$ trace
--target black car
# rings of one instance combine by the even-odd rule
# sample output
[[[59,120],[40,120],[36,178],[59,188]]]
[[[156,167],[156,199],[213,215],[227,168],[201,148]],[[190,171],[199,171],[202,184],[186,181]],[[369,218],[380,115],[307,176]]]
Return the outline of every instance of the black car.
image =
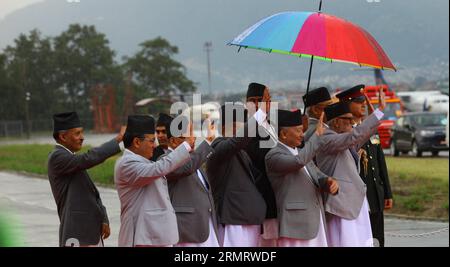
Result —
[[[398,156],[400,152],[407,153],[410,151],[417,157],[422,157],[422,152],[431,151],[433,156],[437,156],[441,150],[448,150],[449,148],[445,141],[446,137],[447,113],[422,112],[418,112],[416,113],[408,113],[399,118],[392,128],[391,131],[391,155]]]

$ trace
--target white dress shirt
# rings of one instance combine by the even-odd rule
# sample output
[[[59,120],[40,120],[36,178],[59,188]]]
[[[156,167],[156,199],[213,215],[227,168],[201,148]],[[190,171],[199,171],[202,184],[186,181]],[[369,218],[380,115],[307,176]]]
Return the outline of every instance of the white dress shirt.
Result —
[[[71,151],[63,145],[59,143],[58,143],[55,145],[63,148],[69,152],[69,153],[74,154],[75,154],[75,153]]]
[[[261,126],[267,130],[272,140],[277,141],[278,141],[278,138],[274,128],[271,124],[268,123],[267,119],[267,115],[262,109],[258,109],[258,111],[253,115],[256,120],[260,126]]]

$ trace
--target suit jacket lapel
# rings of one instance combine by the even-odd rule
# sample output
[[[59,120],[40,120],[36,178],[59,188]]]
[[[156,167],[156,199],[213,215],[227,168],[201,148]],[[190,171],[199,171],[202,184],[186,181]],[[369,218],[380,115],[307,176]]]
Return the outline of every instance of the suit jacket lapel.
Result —
[[[313,162],[309,162],[305,167],[304,165],[304,169],[308,171],[309,175],[306,172],[306,174],[313,184],[317,187],[319,187],[319,185],[317,181],[314,177],[316,177],[318,176],[316,171],[314,167],[310,165],[314,164]]]
[[[88,174],[87,170],[82,170],[82,172],[85,172],[87,181],[96,197],[99,198],[100,196],[99,192],[95,185],[91,179],[89,173]],[[63,147],[60,145],[56,145],[55,148],[58,149],[62,150],[73,155],[75,155],[74,153],[70,152],[67,148]]]

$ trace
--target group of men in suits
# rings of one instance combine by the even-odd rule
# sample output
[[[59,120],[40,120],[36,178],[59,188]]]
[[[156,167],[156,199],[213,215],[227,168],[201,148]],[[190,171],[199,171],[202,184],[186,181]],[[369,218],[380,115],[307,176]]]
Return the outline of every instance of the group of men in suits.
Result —
[[[119,246],[149,247],[172,246],[192,247],[321,246],[372,246],[372,233],[383,245],[383,209],[393,205],[386,169],[374,170],[380,166],[385,167],[383,153],[372,143],[379,121],[383,116],[384,100],[381,96],[379,109],[371,109],[366,119],[357,105],[363,96],[359,87],[352,88],[338,95],[339,100],[333,99],[326,88],[317,88],[303,97],[309,116],[307,126],[300,110],[277,110],[277,120],[270,121],[271,98],[269,88],[263,84],[251,83],[247,91],[246,105],[226,104],[221,107],[220,130],[209,118],[206,138],[198,146],[189,119],[180,115],[176,118],[161,113],[156,123],[152,116],[134,115],[128,117],[128,122],[116,138],[83,154],[75,154],[80,150],[84,139],[81,124],[75,112],[54,114],[54,137],[57,144],[48,161],[49,177],[60,220],[60,245],[100,246],[110,233],[107,214],[96,188],[86,170],[120,152],[119,142],[123,142],[124,148],[123,155],[117,159],[114,170],[114,181],[121,203],[121,223],[119,235]]]

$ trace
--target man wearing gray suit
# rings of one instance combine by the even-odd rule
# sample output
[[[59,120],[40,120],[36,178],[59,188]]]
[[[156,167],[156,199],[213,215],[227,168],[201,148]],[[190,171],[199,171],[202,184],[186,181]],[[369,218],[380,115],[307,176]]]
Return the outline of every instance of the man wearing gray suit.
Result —
[[[156,162],[150,161],[155,145],[155,122],[151,116],[140,115],[128,116],[128,123],[124,138],[125,150],[123,156],[116,161],[114,175],[114,179],[121,205],[121,225],[119,235],[119,246],[134,246],[138,247],[171,246],[177,243],[179,239],[176,215],[169,198],[167,181],[164,176],[185,164],[189,159],[189,153],[193,145],[191,137],[187,139],[190,143],[185,141],[169,155]]]
[[[190,160],[181,167],[166,175],[168,182],[170,199],[175,210],[177,218],[179,235],[179,243],[175,245],[178,247],[219,247],[217,228],[217,219],[215,210],[213,197],[210,188],[208,178],[201,167],[209,158],[213,154],[214,150],[210,145],[214,138],[215,128],[207,118],[208,130],[208,136],[191,154]],[[168,155],[178,147],[185,141],[185,137],[172,135],[170,128],[167,132],[168,142],[168,151],[163,157]],[[173,120],[169,119],[170,123]]]
[[[353,117],[346,102],[340,102],[327,107],[325,111],[328,122],[326,126],[327,128],[321,138],[323,143],[316,157],[317,165],[321,171],[330,176],[336,177],[340,185],[340,191],[338,195],[327,195],[325,198],[325,209],[327,213],[328,240],[329,246],[340,247],[349,247],[372,246],[372,236],[366,197],[366,186],[361,179],[359,175],[359,158],[356,151],[376,132],[379,124],[379,120],[383,117],[384,97],[379,108],[360,125],[352,129],[352,121]]]
[[[384,211],[392,208],[393,203],[391,187],[383,150],[381,146],[378,134],[370,138],[358,152],[360,156],[360,175],[367,186],[367,197],[373,237],[377,240],[380,247],[384,247]],[[354,97],[354,92],[357,92],[366,87],[363,85],[358,85],[335,96],[342,101],[348,101],[350,109],[354,118],[355,126],[361,123],[366,115],[366,104],[371,114],[374,109],[367,96]]]
[[[114,139],[97,148],[93,148],[86,153],[80,154],[75,153],[81,150],[84,139],[82,126],[76,112],[70,112],[53,115],[54,131],[53,136],[57,143],[54,150],[49,154],[48,161],[48,175],[53,195],[55,200],[60,221],[59,236],[59,246],[103,246],[103,239],[107,239],[110,234],[109,222],[106,209],[103,205],[98,191],[88,174],[87,170],[101,163],[110,157],[120,152],[119,143],[122,141],[123,131]]]
[[[321,145],[319,137],[323,132],[323,126],[320,120],[314,134],[301,150],[297,148],[302,141],[303,137],[301,114],[300,110],[294,111],[278,110],[278,122],[279,142],[276,147],[271,149],[266,156],[266,165],[268,176],[275,193],[278,212],[279,236],[276,246],[283,247],[328,247],[326,233],[325,216],[321,194],[321,190],[334,194],[338,193],[339,186],[336,180],[322,173],[315,165],[312,160]]]
[[[264,199],[257,187],[251,159],[244,149],[245,149],[256,134],[256,118],[263,118],[261,121],[266,117],[265,112],[260,109],[246,122],[247,115],[244,106],[228,104],[221,107],[221,111],[222,137],[216,138],[212,144],[215,152],[208,161],[206,167],[215,203],[218,216],[219,230],[221,245],[225,247],[257,247],[260,242],[261,225],[266,217],[266,204]],[[231,111],[226,113],[227,109]],[[229,113],[230,117],[226,116]]]

